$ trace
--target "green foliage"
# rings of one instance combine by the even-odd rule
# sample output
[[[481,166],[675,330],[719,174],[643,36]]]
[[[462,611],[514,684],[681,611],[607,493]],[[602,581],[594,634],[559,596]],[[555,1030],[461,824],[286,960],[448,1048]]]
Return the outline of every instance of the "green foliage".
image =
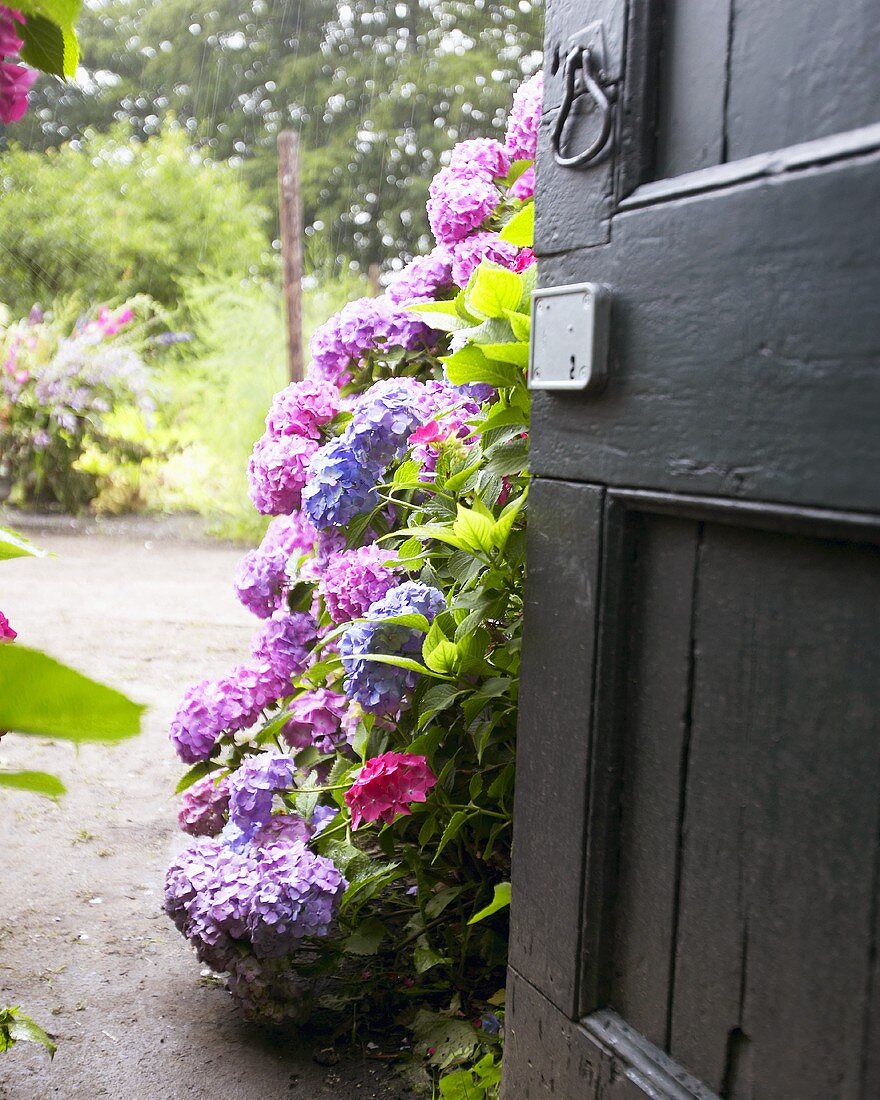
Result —
[[[18,1042],[31,1042],[42,1045],[52,1058],[57,1048],[49,1035],[28,1016],[21,1012],[17,1005],[6,1008],[0,1008],[0,1053],[6,1052]]]
[[[3,299],[15,314],[26,313],[36,301],[48,306],[58,297],[76,295],[85,302],[115,302],[142,292],[171,307],[180,301],[183,283],[201,271],[240,278],[267,268],[266,212],[253,202],[235,169],[192,151],[186,131],[171,123],[147,142],[130,140],[126,126],[116,126],[105,136],[90,132],[78,142],[44,154],[14,145],[2,155],[0,182],[0,283]]]
[[[24,43],[20,56],[28,64],[44,72],[61,77],[72,77],[76,74],[79,58],[79,48],[75,27],[82,5],[82,0],[18,0],[17,9],[27,17],[20,33]]]
[[[422,190],[451,141],[489,134],[501,136],[512,89],[539,65],[543,12],[538,0],[433,0],[355,0],[343,6],[332,0],[297,0],[284,4],[221,0],[207,8],[185,0],[109,0],[85,8],[79,24],[84,79],[72,88],[41,80],[33,92],[30,118],[10,130],[13,137],[34,149],[82,138],[91,130],[108,133],[122,117],[140,138],[154,135],[167,111],[175,113],[204,154],[233,164],[264,206],[275,207],[276,132],[290,125],[301,134],[305,218],[316,268],[354,257],[363,264],[423,250],[428,242]],[[189,204],[172,190],[178,210],[187,211]]]
[[[39,557],[44,556],[45,552],[41,550],[23,536],[8,528],[0,527],[0,560],[7,560],[13,558],[25,556]]]
[[[143,707],[132,702],[119,692],[104,686],[45,655],[17,644],[1,644],[0,649],[0,730],[48,736],[77,742],[90,741],[114,742],[138,734]]]

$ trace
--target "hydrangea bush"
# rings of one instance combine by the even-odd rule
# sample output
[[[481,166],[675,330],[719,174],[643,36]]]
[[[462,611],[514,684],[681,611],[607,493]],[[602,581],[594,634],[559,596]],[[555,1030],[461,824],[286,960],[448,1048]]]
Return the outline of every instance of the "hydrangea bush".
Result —
[[[87,452],[113,462],[138,460],[145,455],[143,445],[130,440],[116,419],[120,411],[147,419],[154,409],[150,372],[128,333],[139,328],[132,303],[113,311],[103,307],[77,321],[69,333],[35,306],[28,317],[5,326],[0,318],[0,472],[16,503],[58,504],[67,511],[75,511],[97,495],[100,476],[95,466],[83,460]]]
[[[409,1020],[420,1035],[433,1010],[461,1016],[454,1056],[425,1041],[423,1052],[444,1071],[472,1060],[482,1044],[498,1043],[502,1013],[526,518],[529,397],[525,384],[534,266],[532,172],[541,96],[539,76],[517,93],[505,144],[487,139],[460,144],[430,186],[428,207],[437,248],[407,265],[381,297],[353,302],[314,333],[309,377],[276,396],[248,468],[253,503],[273,520],[261,545],[244,556],[234,580],[239,599],[256,617],[251,657],[222,677],[188,688],[172,725],[171,738],[182,760],[192,766],[181,781],[180,825],[189,835],[168,873],[165,907],[202,962],[225,974],[233,997],[251,1017],[298,1021],[319,1010]],[[486,1082],[498,1078],[491,1049],[482,1062]]]

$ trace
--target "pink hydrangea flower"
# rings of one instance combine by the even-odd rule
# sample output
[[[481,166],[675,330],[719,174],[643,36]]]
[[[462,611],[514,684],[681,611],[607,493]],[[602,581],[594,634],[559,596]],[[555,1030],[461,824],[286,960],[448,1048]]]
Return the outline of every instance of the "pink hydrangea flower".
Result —
[[[290,707],[290,718],[283,727],[282,735],[293,748],[301,749],[314,745],[322,752],[333,752],[347,737],[341,726],[348,704],[347,698],[322,687],[312,691],[305,692],[295,698]]]
[[[328,612],[335,623],[340,624],[363,616],[372,604],[385,596],[387,592],[399,582],[396,568],[385,564],[396,559],[396,552],[385,547],[373,544],[341,552],[328,562],[319,582],[318,590],[324,598]]]
[[[290,385],[275,395],[266,420],[268,432],[273,436],[297,435],[317,440],[320,436],[320,429],[337,415],[340,409],[340,396],[338,388],[327,381],[307,379]]]
[[[27,95],[37,76],[36,70],[14,63],[0,62],[0,122],[6,124],[19,121],[27,109]]]
[[[507,128],[505,145],[507,153],[512,161],[525,159],[534,160],[536,156],[538,133],[542,110],[543,88],[543,74],[540,71],[520,86],[514,94],[512,107]]]
[[[516,246],[504,240],[495,232],[483,231],[472,235],[452,246],[453,261],[452,266],[453,279],[456,285],[462,288],[466,286],[472,274],[483,260],[488,260],[508,269],[512,269],[516,261],[518,250]]]
[[[429,224],[438,243],[451,244],[462,239],[478,228],[497,207],[501,200],[500,192],[485,174],[472,168],[457,168],[450,167],[442,169],[430,183],[427,209]]]
[[[302,491],[306,483],[310,460],[319,447],[317,441],[296,435],[274,436],[266,434],[256,443],[248,465],[249,494],[255,507],[263,514],[276,515],[289,514],[299,509],[301,504]]]
[[[18,54],[24,44],[22,39],[17,32],[16,23],[21,24],[25,23],[24,16],[19,11],[0,5],[0,58]]]
[[[11,626],[6,616],[0,611],[0,642],[11,642],[17,637],[17,633]]]
[[[345,795],[345,800],[351,812],[353,830],[363,824],[377,821],[390,822],[399,814],[411,815],[410,805],[415,802],[425,802],[428,794],[438,780],[429,766],[425,756],[391,751],[370,759]]]
[[[533,165],[520,175],[510,188],[510,195],[514,198],[525,201],[534,197],[535,191],[535,169]]]
[[[477,138],[460,142],[453,147],[449,166],[454,169],[470,169],[481,173],[492,179],[506,176],[510,169],[510,159],[503,145],[495,139],[487,138]]]
[[[537,258],[534,252],[531,248],[526,247],[521,249],[516,259],[513,269],[516,273],[521,273],[533,265],[537,262]]]
[[[225,814],[228,808],[229,794],[227,777],[223,776],[218,782],[213,774],[208,774],[189,787],[183,794],[178,815],[178,823],[181,830],[191,835],[216,836],[222,829],[225,823]]]

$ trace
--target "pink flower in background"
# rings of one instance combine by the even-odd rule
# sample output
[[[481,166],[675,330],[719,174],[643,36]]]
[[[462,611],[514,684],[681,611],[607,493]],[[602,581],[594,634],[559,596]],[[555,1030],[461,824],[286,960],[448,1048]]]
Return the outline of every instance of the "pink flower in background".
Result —
[[[5,124],[20,120],[27,108],[27,95],[37,76],[37,71],[13,62],[0,60],[0,122]],[[0,5],[0,58],[16,57],[24,42],[17,32],[16,23],[23,24],[24,18],[20,12]]]
[[[113,314],[105,307],[101,307],[98,312],[97,325],[105,336],[114,336],[126,325],[134,319],[134,312],[130,307],[125,307]]]
[[[24,17],[19,11],[0,5],[0,57],[13,56],[20,51],[23,45],[23,41],[17,32],[15,24],[24,24]]]
[[[513,269],[516,273],[521,273],[537,262],[537,258],[534,252],[531,248],[526,247],[521,249],[516,259]]]
[[[507,127],[505,147],[511,160],[534,160],[537,152],[537,139],[542,110],[543,88],[543,74],[539,72],[520,86],[514,94],[512,107]]]
[[[345,800],[351,812],[352,826],[356,830],[361,824],[378,821],[391,822],[398,814],[411,815],[410,805],[414,802],[425,802],[428,793],[436,783],[437,779],[424,756],[404,753],[387,752],[369,760],[345,795]]]
[[[522,201],[525,201],[534,197],[535,189],[535,169],[532,165],[517,179],[511,187],[510,192],[511,196]]]
[[[4,614],[0,611],[0,642],[12,642],[17,636],[17,632],[11,626],[8,620]]]

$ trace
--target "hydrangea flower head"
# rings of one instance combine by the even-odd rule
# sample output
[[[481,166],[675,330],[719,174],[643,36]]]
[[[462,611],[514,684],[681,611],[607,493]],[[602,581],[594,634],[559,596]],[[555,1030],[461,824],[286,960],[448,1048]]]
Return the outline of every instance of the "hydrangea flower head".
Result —
[[[525,159],[532,160],[536,159],[538,133],[542,111],[543,89],[543,75],[540,71],[521,85],[514,94],[512,107],[508,122],[505,145],[507,151],[512,161]]]
[[[311,378],[325,381],[337,386],[344,386],[350,379],[351,357],[341,340],[339,326],[339,315],[337,314],[316,329],[311,338],[309,346],[312,359],[309,373]]]
[[[319,447],[316,441],[299,435],[286,435],[280,436],[264,435],[256,443],[248,465],[249,494],[256,509],[263,514],[275,515],[288,514],[299,509],[310,460]]]
[[[18,33],[18,28],[25,23],[25,19],[21,12],[0,4],[0,59],[18,54],[25,43]]]
[[[181,830],[195,836],[216,836],[224,827],[229,798],[228,782],[226,775],[217,780],[213,774],[208,774],[185,790],[182,797],[177,819]]]
[[[372,509],[378,501],[374,491],[383,471],[382,466],[370,458],[347,432],[331,440],[316,452],[311,461],[306,488],[303,494],[303,507],[312,523],[319,528],[337,527],[345,524],[355,516]]]
[[[311,838],[315,830],[300,814],[290,813],[271,814],[268,820],[257,828],[250,837],[250,842],[255,850],[261,850],[272,845],[279,845],[299,843],[307,843]]]
[[[434,178],[429,189],[430,196],[427,206],[429,224],[438,243],[451,244],[462,239],[478,228],[500,203],[502,194],[486,175],[471,168],[458,168],[448,167],[441,170]]]
[[[283,593],[287,583],[286,567],[290,555],[282,548],[265,542],[258,548],[247,551],[236,567],[234,585],[237,597],[244,607],[259,618],[267,618],[283,604]]]
[[[340,396],[338,388],[329,382],[318,379],[306,379],[290,385],[276,394],[266,418],[266,426],[271,436],[298,435],[316,440],[320,439],[320,429],[337,415],[340,409]]]
[[[441,292],[452,286],[452,257],[448,248],[440,244],[427,255],[413,259],[390,284],[387,291],[388,298],[395,304],[432,300]]]
[[[514,198],[523,201],[533,198],[535,193],[535,169],[532,165],[522,173],[513,184],[510,189],[510,195]]]
[[[321,752],[331,753],[347,739],[341,725],[347,706],[347,701],[344,696],[324,688],[320,688],[299,694],[290,705],[290,717],[283,728],[282,735],[291,746],[300,749],[315,745]]]
[[[466,286],[472,274],[484,259],[508,269],[515,268],[518,251],[517,246],[505,241],[496,233],[488,231],[481,231],[470,236],[452,246],[453,261],[452,266],[454,283],[461,288]]]
[[[267,822],[272,814],[273,801],[276,791],[292,789],[294,783],[295,765],[291,757],[279,752],[264,752],[247,757],[229,779],[229,814],[231,821],[246,833]]]
[[[340,638],[339,650],[346,676],[344,683],[346,694],[366,711],[388,715],[398,709],[404,696],[416,686],[419,674],[409,670],[368,659],[373,654],[419,657],[421,653],[421,636],[418,631],[396,624],[386,624],[382,620],[410,613],[420,613],[430,621],[446,606],[444,596],[439,590],[417,582],[408,581],[394,588],[368,609],[366,622],[353,622]]]
[[[372,604],[383,597],[398,581],[398,573],[394,566],[387,564],[397,558],[396,552],[375,544],[343,551],[328,563],[318,583],[318,591],[323,595],[328,612],[335,623],[340,624],[363,616]]]
[[[11,642],[17,637],[17,633],[12,627],[7,617],[0,611],[0,642]]]
[[[449,167],[458,170],[473,170],[485,175],[489,180],[506,176],[510,169],[510,158],[504,146],[493,138],[475,138],[458,143],[453,147]]]
[[[533,249],[524,246],[519,252],[513,270],[520,274],[538,261]]]
[[[352,828],[357,829],[361,824],[378,821],[391,822],[398,814],[411,815],[411,803],[426,801],[427,794],[437,782],[425,756],[398,752],[388,752],[367,761],[357,778],[344,796],[351,813]]]
[[[289,693],[291,678],[304,670],[309,662],[312,645],[317,635],[317,624],[310,614],[303,612],[286,613],[280,610],[266,621],[252,638],[252,655],[257,665],[267,665],[277,677],[282,694]]]

